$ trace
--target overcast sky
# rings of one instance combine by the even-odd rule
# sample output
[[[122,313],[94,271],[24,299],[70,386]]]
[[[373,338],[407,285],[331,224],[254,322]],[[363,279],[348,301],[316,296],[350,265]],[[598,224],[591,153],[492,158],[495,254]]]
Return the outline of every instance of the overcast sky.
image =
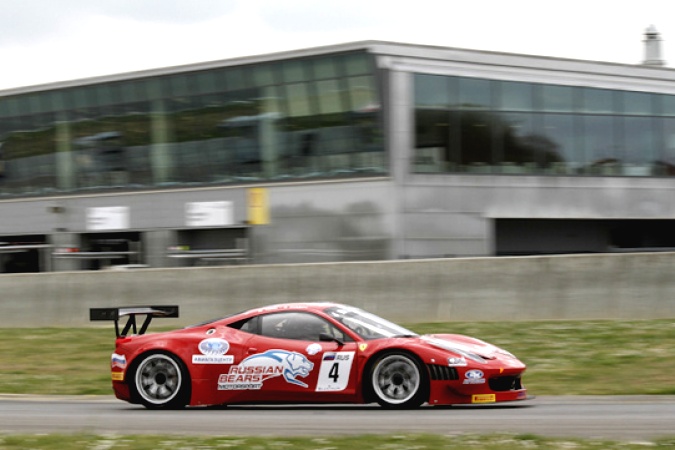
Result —
[[[655,25],[663,40],[663,57],[669,67],[675,67],[675,0],[413,0],[205,0],[0,0],[0,89],[119,73],[363,40],[379,40],[622,63],[639,64],[644,58],[643,45],[644,31],[651,25]]]

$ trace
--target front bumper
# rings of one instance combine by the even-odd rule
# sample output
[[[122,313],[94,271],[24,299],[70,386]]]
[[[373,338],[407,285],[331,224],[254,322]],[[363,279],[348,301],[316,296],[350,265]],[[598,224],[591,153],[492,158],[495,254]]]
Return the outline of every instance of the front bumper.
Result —
[[[439,371],[437,365],[435,370],[431,370],[429,405],[468,404],[482,404],[517,401],[527,399],[527,391],[522,383],[521,378],[525,369],[524,365],[507,369],[503,367],[493,368],[486,367],[481,370],[469,368],[456,369],[443,367],[444,371]]]

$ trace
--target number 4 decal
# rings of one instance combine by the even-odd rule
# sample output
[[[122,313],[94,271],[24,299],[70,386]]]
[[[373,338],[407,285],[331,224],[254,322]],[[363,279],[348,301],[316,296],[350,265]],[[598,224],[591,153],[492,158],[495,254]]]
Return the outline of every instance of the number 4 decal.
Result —
[[[316,391],[341,391],[345,389],[348,383],[354,356],[354,352],[328,352],[323,355],[317,384]]]
[[[334,383],[338,383],[339,377],[339,363],[335,363],[334,362],[329,372],[328,377],[332,379]]]

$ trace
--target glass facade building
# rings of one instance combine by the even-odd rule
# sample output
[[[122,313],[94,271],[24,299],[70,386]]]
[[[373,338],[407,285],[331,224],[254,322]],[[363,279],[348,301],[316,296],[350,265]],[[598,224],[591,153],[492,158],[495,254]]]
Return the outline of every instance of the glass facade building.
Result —
[[[367,41],[0,91],[0,272],[91,270],[115,266],[170,267],[252,263],[263,264],[632,251],[666,251],[675,249],[675,198],[672,193],[675,170],[675,70],[665,67],[616,64],[437,47]]]
[[[241,182],[358,176],[386,173],[383,142],[380,96],[374,74],[372,56],[363,51],[340,54],[130,78],[25,92],[0,96],[0,198],[169,187],[229,184]]]

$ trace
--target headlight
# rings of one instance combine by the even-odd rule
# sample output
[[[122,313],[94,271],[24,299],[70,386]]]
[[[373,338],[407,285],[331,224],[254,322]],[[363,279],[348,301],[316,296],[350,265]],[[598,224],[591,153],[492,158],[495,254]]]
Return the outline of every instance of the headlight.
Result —
[[[453,367],[464,367],[468,365],[467,360],[463,357],[449,357],[448,360],[448,366]]]

